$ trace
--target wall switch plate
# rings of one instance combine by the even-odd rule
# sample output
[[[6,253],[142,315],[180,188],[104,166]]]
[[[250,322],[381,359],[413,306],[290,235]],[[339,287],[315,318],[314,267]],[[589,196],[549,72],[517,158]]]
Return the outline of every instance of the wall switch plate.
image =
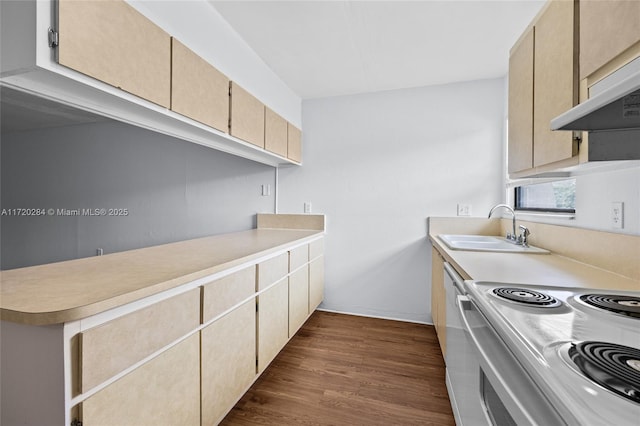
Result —
[[[457,204],[457,216],[471,216],[471,205],[469,204]]]
[[[305,202],[304,205],[304,213],[311,213],[312,211],[312,206],[311,202]]]
[[[268,185],[262,185],[261,189],[262,191],[262,196],[267,196],[271,195],[271,188],[270,184],[266,184]]]
[[[624,202],[612,202],[611,207],[611,224],[612,228],[621,229],[624,227]]]

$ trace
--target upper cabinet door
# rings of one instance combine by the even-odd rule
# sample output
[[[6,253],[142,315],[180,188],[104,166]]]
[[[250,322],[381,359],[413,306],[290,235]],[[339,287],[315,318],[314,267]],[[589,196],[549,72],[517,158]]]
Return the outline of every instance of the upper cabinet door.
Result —
[[[224,132],[228,132],[229,108],[229,79],[223,74],[176,39],[172,38],[171,109],[176,112]]]
[[[580,6],[580,80],[589,76],[640,40],[640,1],[634,0],[607,0],[605,1],[581,1]]]
[[[574,146],[572,132],[562,131],[551,132],[550,123],[553,118],[570,109],[577,103],[577,53],[574,32],[574,1],[551,1],[546,9],[535,24],[534,63],[534,157],[533,166],[535,167],[570,158],[578,153]]]
[[[509,73],[509,137],[508,170],[510,174],[518,173],[519,177],[526,176],[544,166],[549,169],[553,169],[555,163],[566,165],[566,162],[558,163],[563,160],[577,161],[578,145],[574,140],[572,132],[562,131],[551,132],[550,123],[553,118],[571,108],[577,103],[578,97],[577,61],[578,57],[576,27],[575,22],[577,5],[576,1],[550,0],[533,23],[522,36],[510,52]]]
[[[265,110],[265,149],[269,151],[277,154],[283,157],[287,157],[287,121],[267,107]]]
[[[167,108],[170,106],[171,63],[171,40],[169,35],[125,2],[119,0],[95,1],[59,0],[59,39],[58,60],[60,64],[68,67]]]
[[[251,143],[262,148],[265,146],[265,106],[256,98],[236,83],[231,81],[230,88],[231,103],[230,122],[230,134],[236,137]]]
[[[301,130],[292,125],[288,122],[288,150],[287,157],[292,160],[301,163],[302,161],[302,135]]]
[[[517,44],[512,48],[509,60],[509,92],[508,107],[509,111],[508,134],[508,169],[510,173],[531,168],[533,164],[533,106],[534,40],[534,29],[530,28],[521,38]]]

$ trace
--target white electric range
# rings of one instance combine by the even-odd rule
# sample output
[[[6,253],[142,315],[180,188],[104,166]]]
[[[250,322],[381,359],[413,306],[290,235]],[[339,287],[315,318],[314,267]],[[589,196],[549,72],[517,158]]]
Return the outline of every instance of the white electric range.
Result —
[[[479,394],[482,416],[469,424],[522,425],[613,425],[620,426],[640,424],[640,292],[607,290],[598,290],[466,281],[464,287],[466,294],[457,296],[457,305],[463,329],[479,363]]]

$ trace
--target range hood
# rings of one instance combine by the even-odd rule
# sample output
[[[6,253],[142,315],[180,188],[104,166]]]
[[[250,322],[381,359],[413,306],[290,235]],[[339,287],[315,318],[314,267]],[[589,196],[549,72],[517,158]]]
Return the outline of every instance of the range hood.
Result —
[[[605,130],[628,129],[640,129],[640,71],[639,71],[612,85],[584,102],[555,118],[551,122],[551,130]]]
[[[637,59],[591,87],[589,99],[555,118],[551,122],[551,130],[559,130],[588,131],[588,161],[631,160],[640,160],[640,59]]]

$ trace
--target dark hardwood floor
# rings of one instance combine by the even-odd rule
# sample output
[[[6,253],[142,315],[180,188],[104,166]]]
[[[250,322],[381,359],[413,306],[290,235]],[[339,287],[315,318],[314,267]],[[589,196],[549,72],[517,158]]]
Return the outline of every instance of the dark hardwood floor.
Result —
[[[446,389],[444,364],[433,326],[316,311],[220,424],[228,425],[455,425]]]

